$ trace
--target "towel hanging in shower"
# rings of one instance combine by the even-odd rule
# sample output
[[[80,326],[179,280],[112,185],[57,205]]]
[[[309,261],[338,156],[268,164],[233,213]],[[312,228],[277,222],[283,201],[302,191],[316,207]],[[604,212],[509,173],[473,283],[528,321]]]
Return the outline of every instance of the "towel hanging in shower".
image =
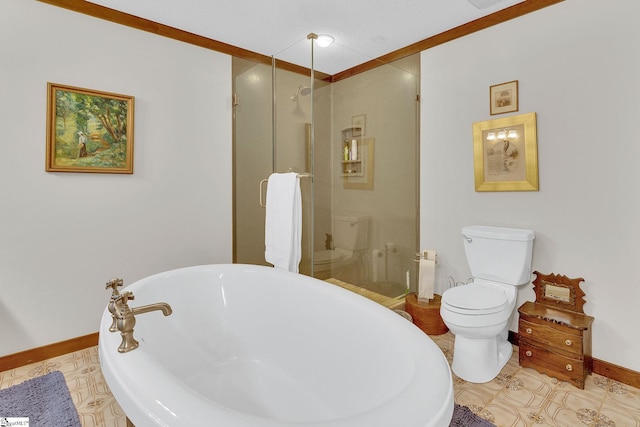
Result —
[[[266,201],[265,234],[265,260],[278,268],[282,268],[297,273],[301,257],[302,213],[301,194],[298,175],[294,173],[274,173],[268,178]]]

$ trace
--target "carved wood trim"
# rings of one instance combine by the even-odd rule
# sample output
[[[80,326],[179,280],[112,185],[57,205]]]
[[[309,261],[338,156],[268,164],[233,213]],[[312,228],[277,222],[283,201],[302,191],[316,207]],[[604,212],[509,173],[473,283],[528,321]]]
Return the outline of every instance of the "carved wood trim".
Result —
[[[428,38],[369,61],[349,69],[333,75],[331,81],[336,82],[358,74],[429,49],[448,42],[533,12],[564,1],[565,0],[527,0],[504,9],[441,33]]]
[[[586,301],[584,299],[585,294],[580,287],[580,283],[585,280],[582,278],[571,279],[564,275],[550,274],[546,275],[534,270],[536,278],[533,282],[534,288],[536,295],[536,303],[546,306],[578,313],[584,314],[583,307]],[[569,292],[568,302],[548,296],[547,286],[554,286],[560,288],[566,288]]]
[[[41,2],[122,25],[204,48],[239,58],[246,59],[258,63],[272,65],[272,57],[232,45],[149,20],[84,0],[37,0]],[[309,76],[311,69],[277,59],[277,68]],[[316,70],[315,77],[322,80],[330,81],[331,76]]]
[[[316,71],[316,77],[325,81],[336,82],[361,73],[409,56],[439,45],[544,8],[559,3],[565,0],[526,0],[507,8],[449,30],[338,73],[332,76]],[[260,63],[271,64],[271,57],[161,24],[83,0],[38,0],[38,1],[120,24],[227,54]],[[279,61],[279,65],[284,69],[302,74],[309,75],[309,69],[293,64]]]

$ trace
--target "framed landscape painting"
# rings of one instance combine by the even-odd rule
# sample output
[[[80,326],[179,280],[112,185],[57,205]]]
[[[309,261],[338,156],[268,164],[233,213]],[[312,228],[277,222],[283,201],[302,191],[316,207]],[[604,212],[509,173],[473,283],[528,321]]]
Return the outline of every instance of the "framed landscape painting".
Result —
[[[47,112],[46,172],[76,172],[133,174],[133,149],[134,97],[52,83],[48,83]]]

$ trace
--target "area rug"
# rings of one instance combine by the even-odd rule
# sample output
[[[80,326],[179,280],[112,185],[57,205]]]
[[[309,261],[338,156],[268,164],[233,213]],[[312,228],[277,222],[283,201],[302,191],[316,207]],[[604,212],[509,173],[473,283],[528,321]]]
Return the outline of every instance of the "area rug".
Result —
[[[15,418],[28,419],[29,427],[81,427],[79,417],[63,375],[60,371],[56,371],[28,380],[0,391],[0,420],[7,418]]]
[[[495,425],[473,413],[468,407],[456,404],[455,403],[453,417],[450,423],[450,427],[495,427]]]

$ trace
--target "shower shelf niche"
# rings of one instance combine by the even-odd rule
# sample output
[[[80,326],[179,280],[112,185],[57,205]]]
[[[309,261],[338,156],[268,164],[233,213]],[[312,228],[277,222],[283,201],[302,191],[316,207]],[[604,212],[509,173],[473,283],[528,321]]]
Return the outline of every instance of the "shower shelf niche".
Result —
[[[342,176],[364,176],[363,164],[362,160],[349,160],[341,162],[342,166]]]
[[[342,138],[341,155],[342,159],[341,164],[341,176],[346,177],[360,177],[364,176],[365,170],[363,159],[363,155],[361,139],[362,131],[361,127],[350,127],[342,130]],[[355,143],[356,149],[352,149],[354,143]],[[355,155],[355,159],[351,157]]]

